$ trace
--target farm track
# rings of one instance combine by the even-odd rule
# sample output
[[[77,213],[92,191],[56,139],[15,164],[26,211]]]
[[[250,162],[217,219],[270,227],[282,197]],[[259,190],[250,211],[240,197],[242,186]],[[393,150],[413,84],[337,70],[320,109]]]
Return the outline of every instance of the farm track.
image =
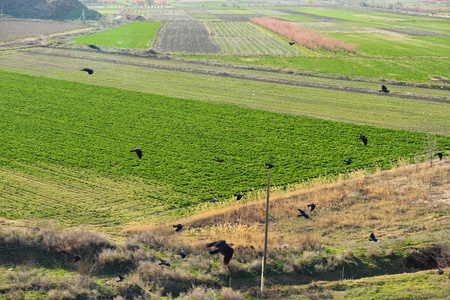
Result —
[[[238,79],[243,80],[255,81],[288,85],[323,89],[330,90],[343,91],[363,94],[380,95],[380,91],[355,87],[343,86],[298,80],[294,79],[292,80],[288,79],[276,78],[268,76],[264,77],[246,74],[233,73],[229,71],[223,72],[199,69],[194,66],[191,68],[176,66],[161,65],[156,63],[151,63],[133,62],[121,60],[104,58],[92,58],[90,60],[101,62],[134,66],[181,72],[205,75]],[[442,103],[450,103],[450,97],[445,97],[427,96],[423,95],[404,93],[392,93],[384,95],[387,97],[394,97]],[[47,53],[39,51],[29,50],[28,53],[33,53],[42,55],[63,57],[68,58],[78,58],[72,55],[63,53]]]

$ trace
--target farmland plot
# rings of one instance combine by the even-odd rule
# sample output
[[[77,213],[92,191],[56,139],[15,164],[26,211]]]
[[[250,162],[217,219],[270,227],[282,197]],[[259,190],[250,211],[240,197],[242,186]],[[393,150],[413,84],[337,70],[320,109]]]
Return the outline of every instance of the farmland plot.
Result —
[[[31,20],[9,19],[3,19],[0,24],[0,42],[4,42],[27,38],[34,37],[41,35],[46,35],[68,31],[76,29],[88,27],[90,25],[83,24],[80,22],[63,22],[44,20]]]
[[[257,28],[250,23],[244,22],[208,22],[208,24],[217,39],[218,40],[223,52],[227,54],[252,55],[285,55],[292,56],[301,54],[298,49],[291,47],[288,43],[267,34]]]
[[[214,41],[205,27],[203,23],[195,21],[191,21],[187,22],[165,22],[158,32],[154,45],[154,49],[157,51],[167,52],[188,53],[216,54],[221,52],[220,48]]]
[[[260,17],[264,17],[264,15],[258,14],[225,14],[221,13],[223,14],[215,14],[216,18],[217,18],[225,22],[250,22],[250,19],[253,18]]]
[[[217,17],[207,11],[199,10],[187,10],[188,15],[195,19],[199,21],[206,20],[219,20]]]

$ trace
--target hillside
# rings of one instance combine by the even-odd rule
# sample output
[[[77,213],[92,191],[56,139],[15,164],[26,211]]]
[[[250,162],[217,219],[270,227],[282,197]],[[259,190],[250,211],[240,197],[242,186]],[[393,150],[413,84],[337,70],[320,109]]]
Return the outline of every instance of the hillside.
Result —
[[[449,286],[448,275],[450,239],[448,233],[449,211],[450,165],[448,160],[442,160],[430,167],[429,163],[406,165],[373,174],[362,172],[353,173],[348,180],[338,179],[332,182],[317,180],[287,191],[273,189],[271,197],[266,292],[266,299],[386,299],[395,295],[396,299],[445,299]],[[115,237],[83,229],[58,230],[48,223],[1,219],[0,242],[0,299],[80,299],[84,298],[101,299],[169,299],[258,299],[263,241],[264,192],[259,200],[246,203],[207,205],[193,217],[154,224],[132,224]],[[234,254],[229,267],[222,266],[222,256],[211,255],[207,252],[206,243],[222,238],[234,244]],[[311,220],[297,217],[297,208],[303,208],[311,215]],[[375,243],[367,239],[372,231],[381,242]],[[183,231],[175,232],[173,224],[184,223]],[[70,260],[75,255],[81,255],[81,261],[75,264]],[[305,206],[316,202],[317,208],[312,212]],[[443,276],[438,275],[437,267],[447,268]],[[117,282],[119,273],[125,277],[127,281]],[[170,266],[159,265],[161,259],[168,261]],[[180,251],[187,253],[185,259],[179,255]]]
[[[44,19],[60,20],[71,19],[78,19],[82,14],[84,9],[86,19],[93,19],[97,17],[98,13],[89,9],[78,0],[3,0],[0,1],[4,14],[10,15],[14,17],[21,18]]]

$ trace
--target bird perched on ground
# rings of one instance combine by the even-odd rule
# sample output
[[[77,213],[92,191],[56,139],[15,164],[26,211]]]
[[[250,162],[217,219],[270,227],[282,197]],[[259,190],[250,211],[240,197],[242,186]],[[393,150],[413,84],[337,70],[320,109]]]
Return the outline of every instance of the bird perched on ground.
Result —
[[[72,257],[72,261],[75,263],[80,261],[81,260],[81,256],[80,255],[76,255]]]
[[[445,271],[443,268],[438,268],[438,273],[439,275],[443,275]]]
[[[352,158],[350,158],[346,161],[346,165],[350,165],[352,162]]]
[[[442,152],[439,152],[437,153],[433,156],[438,156],[440,160],[442,160],[443,154]]]
[[[131,152],[135,152],[140,160],[142,156],[142,150],[139,148],[135,148],[129,151]]]
[[[81,69],[81,71],[85,71],[86,72],[90,75],[92,75],[94,73],[93,69],[88,68],[85,68]]]
[[[313,203],[309,205],[306,206],[309,207],[310,207],[311,211],[311,212],[315,209],[316,205]]]
[[[270,163],[266,163],[266,165],[268,168],[269,169],[274,167],[274,164]]]
[[[297,43],[293,42],[289,42],[290,47],[291,46]]]
[[[210,199],[210,202],[214,203],[219,201],[218,200],[217,198],[212,198],[214,199]]]
[[[389,94],[389,91],[385,85],[382,85],[382,90],[379,92],[383,92]]]
[[[298,210],[300,213],[301,214],[297,216],[300,217],[305,217],[306,219],[310,219],[309,215],[304,212],[303,210],[299,209]]]
[[[245,195],[242,194],[239,194],[235,193],[234,196],[237,197],[237,200],[243,199],[241,198]]]
[[[88,44],[89,47],[93,49],[97,49],[95,50],[100,51],[102,50],[97,46],[92,44]]]
[[[182,230],[182,229],[184,225],[182,224],[176,224],[178,225],[174,225],[172,226],[176,228],[175,232],[176,231],[177,232],[181,230]]]
[[[115,282],[122,282],[126,280],[124,276],[122,275],[118,275],[119,278],[120,279]]]
[[[224,159],[217,158],[216,161],[220,163],[223,163],[224,161]]]
[[[184,259],[186,256],[186,252],[185,254],[184,250],[181,249],[178,253],[181,257],[182,258]]]
[[[379,239],[377,239],[374,234],[375,233],[371,233],[370,236],[369,241],[379,242]]]
[[[360,134],[359,140],[360,139],[363,141],[364,145],[367,145],[368,140],[367,139],[365,135],[364,134]]]
[[[160,261],[159,265],[164,265],[170,267],[171,266],[170,263],[163,259],[160,259]]]
[[[234,251],[231,247],[234,244],[230,243],[226,243],[226,241],[222,240],[214,242],[207,244],[207,248],[214,247],[216,249],[208,251],[212,254],[220,253],[224,256],[223,263],[226,267],[228,265],[232,258]]]

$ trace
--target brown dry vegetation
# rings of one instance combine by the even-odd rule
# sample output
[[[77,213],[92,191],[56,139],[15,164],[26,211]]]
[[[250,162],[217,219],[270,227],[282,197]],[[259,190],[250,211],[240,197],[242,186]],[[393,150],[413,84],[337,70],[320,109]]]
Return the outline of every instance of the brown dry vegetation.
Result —
[[[88,297],[95,299],[105,297],[127,299],[129,295],[140,295],[140,300],[152,296],[170,295],[184,299],[213,299],[220,293],[223,299],[242,299],[240,291],[256,290],[261,266],[264,225],[265,191],[245,196],[245,204],[234,200],[227,203],[208,204],[198,210],[198,214],[182,220],[152,224],[133,224],[123,230],[126,240],[120,244],[111,242],[106,235],[86,230],[58,230],[34,227],[25,228],[5,227],[0,230],[0,264],[7,269],[13,265],[14,270],[0,276],[9,282],[8,297],[19,297],[28,291],[44,291],[49,299]],[[445,232],[450,220],[450,160],[442,160],[431,165],[427,162],[410,165],[401,162],[399,167],[370,174],[363,171],[348,174],[332,179],[318,179],[285,189],[271,188],[268,266],[268,274],[279,274],[268,278],[267,288],[274,293],[274,299],[291,294],[291,290],[281,291],[278,297],[277,285],[290,286],[309,283],[313,280],[337,280],[343,267],[352,270],[355,278],[450,266],[450,240]],[[204,243],[220,239],[224,239],[235,244],[234,256],[228,268],[222,266],[220,255],[209,255]],[[36,268],[50,263],[62,269],[77,270],[75,274],[53,277],[41,274]],[[297,207],[307,211],[313,220],[297,219]],[[368,242],[369,232],[375,232],[381,243]],[[78,264],[71,263],[70,256],[81,253],[82,259]],[[181,222],[186,228],[176,233],[172,225]],[[125,283],[116,283],[117,274],[124,274],[127,279]],[[316,211],[310,213],[306,206],[310,203],[317,203]],[[160,258],[171,262],[172,267],[160,266]],[[221,288],[229,284],[229,277],[233,277],[233,289]],[[183,260],[178,254],[181,249],[188,255]]]
[[[358,45],[346,43],[338,39],[329,37],[311,29],[300,29],[291,22],[278,20],[270,17],[264,17],[262,18],[250,18],[251,21],[261,26],[279,34],[295,42],[300,45],[313,50],[317,50],[317,48],[322,48],[331,51],[337,52],[341,50],[347,51],[352,53],[356,53],[358,49]]]
[[[270,215],[269,244],[271,248],[289,247],[299,251],[313,249],[325,244],[343,245],[342,236],[347,240],[367,240],[369,234],[373,231],[383,239],[394,239],[411,234],[428,235],[441,226],[447,226],[450,219],[448,213],[450,205],[450,161],[442,161],[432,167],[427,163],[409,165],[403,164],[389,171],[380,171],[373,174],[366,174],[364,170],[347,175],[351,178],[346,180],[340,177],[333,183],[318,179],[284,191],[273,189],[270,199]],[[237,203],[212,209],[213,205],[207,204],[200,213],[188,218],[175,221],[184,224],[186,229],[180,233],[174,234],[171,221],[155,224],[133,224],[124,229],[123,233],[131,233],[148,231],[178,241],[182,241],[192,246],[202,247],[209,240],[225,239],[243,247],[261,248],[264,238],[265,204],[264,193],[260,193],[259,200],[246,203]],[[309,214],[313,220],[297,219],[298,208],[309,211],[306,206],[311,203],[317,203],[317,209]],[[364,236],[358,236],[362,232],[366,232]]]

